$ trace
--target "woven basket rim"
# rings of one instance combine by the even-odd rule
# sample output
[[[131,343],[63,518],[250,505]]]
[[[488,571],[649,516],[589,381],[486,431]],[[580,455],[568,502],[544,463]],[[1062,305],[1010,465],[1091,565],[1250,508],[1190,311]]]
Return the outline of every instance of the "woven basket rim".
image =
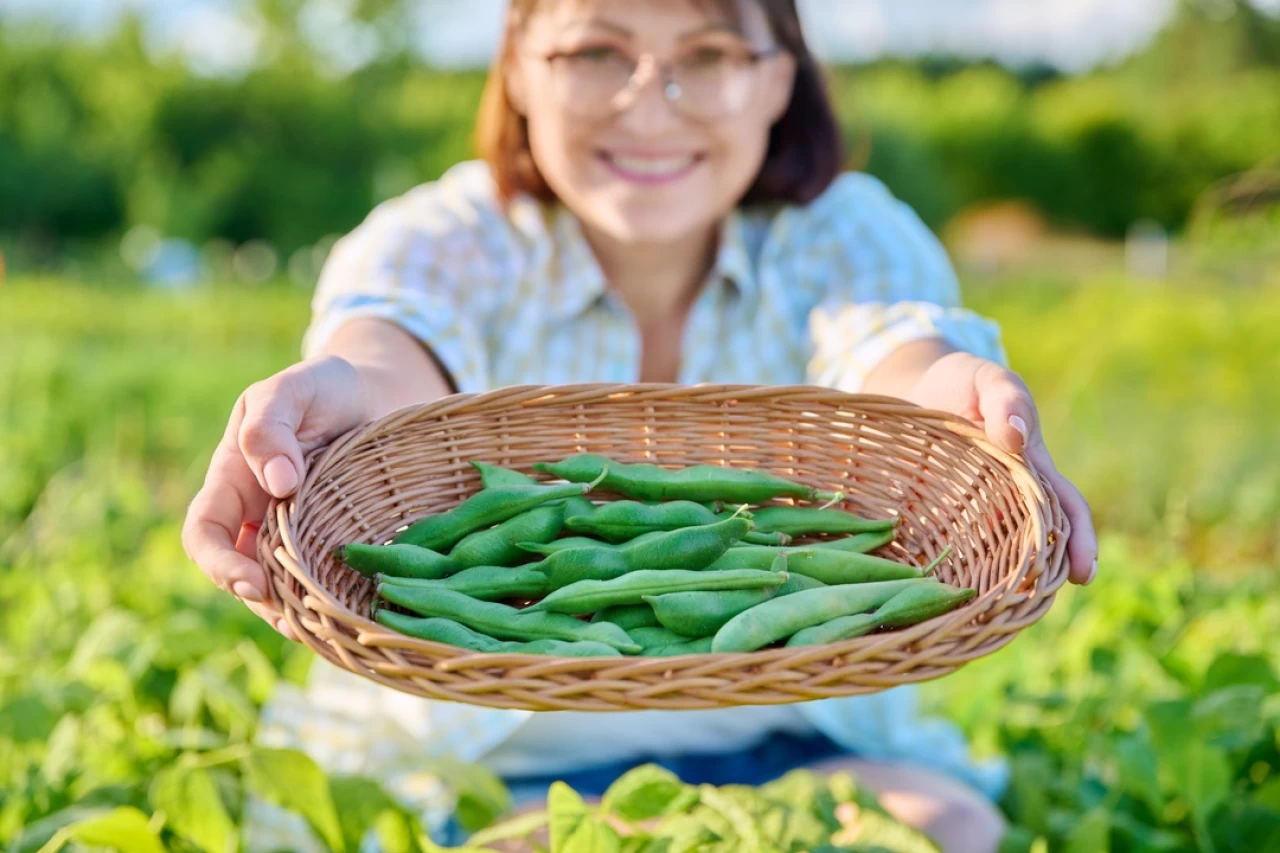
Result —
[[[1065,547],[1070,528],[1048,481],[1024,456],[1007,453],[988,440],[983,430],[955,414],[926,408],[896,397],[853,393],[812,385],[767,386],[746,384],[682,385],[671,383],[588,383],[567,385],[517,385],[481,392],[455,394],[397,409],[350,430],[304,455],[306,470],[298,490],[287,499],[271,501],[259,537],[259,554],[270,575],[291,629],[313,651],[350,670],[401,690],[420,668],[483,681],[485,672],[506,668],[528,681],[561,680],[567,707],[576,707],[575,692],[600,692],[602,682],[624,682],[680,669],[682,678],[694,692],[702,667],[710,680],[734,663],[772,677],[820,661],[839,660],[844,668],[910,647],[925,637],[949,633],[972,623],[997,622],[1010,611],[996,607],[1006,597],[1025,594],[1040,610],[1027,624],[1038,620],[1066,580]],[[1034,583],[1028,594],[997,585],[945,615],[908,628],[865,636],[826,646],[769,649],[743,654],[699,654],[676,657],[562,658],[543,655],[475,653],[445,644],[406,637],[352,610],[317,578],[297,540],[299,499],[305,504],[350,451],[408,424],[435,422],[501,405],[510,414],[547,407],[581,406],[589,413],[594,406],[616,400],[665,402],[695,393],[699,404],[732,402],[736,404],[795,402],[834,403],[846,409],[873,408],[881,415],[907,417],[942,429],[967,442],[1005,470],[1030,512],[1031,538],[1040,545],[1020,584]],[[927,667],[915,678],[904,661],[900,672],[886,671],[883,688],[933,677]],[[379,673],[355,659],[369,650],[385,652],[393,660],[376,662],[386,671],[403,670],[398,676]],[[477,704],[516,708],[486,695],[476,689]],[[531,704],[554,708],[557,697],[542,692]],[[758,704],[804,701],[782,693]],[[1000,637],[999,648],[1026,625],[1020,625]],[[620,704],[591,710],[629,710],[633,707]],[[592,675],[584,686],[567,675]],[[430,685],[416,684],[410,692],[430,692]],[[518,686],[506,685],[506,693],[519,693]],[[291,590],[290,579],[300,588],[300,595]]]

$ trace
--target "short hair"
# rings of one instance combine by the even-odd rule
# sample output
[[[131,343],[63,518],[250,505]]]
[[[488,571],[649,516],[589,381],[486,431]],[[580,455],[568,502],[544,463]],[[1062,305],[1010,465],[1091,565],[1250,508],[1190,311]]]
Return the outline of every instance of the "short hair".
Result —
[[[823,193],[843,169],[845,151],[841,133],[820,65],[807,46],[795,0],[744,0],[759,3],[780,46],[794,57],[797,69],[789,107],[771,129],[765,161],[752,185],[741,200],[741,204],[807,204]],[[557,199],[538,169],[531,152],[526,118],[511,104],[506,87],[507,64],[514,60],[513,43],[517,30],[542,0],[512,0],[506,35],[490,70],[477,119],[475,142],[479,155],[488,163],[501,201],[506,204],[522,192],[544,202]],[[701,0],[714,3],[737,19],[739,0]]]

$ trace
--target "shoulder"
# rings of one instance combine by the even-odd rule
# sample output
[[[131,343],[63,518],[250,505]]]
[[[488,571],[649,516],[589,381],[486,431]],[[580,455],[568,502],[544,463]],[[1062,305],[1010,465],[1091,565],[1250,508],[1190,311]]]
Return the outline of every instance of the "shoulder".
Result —
[[[771,230],[786,232],[789,238],[799,240],[823,240],[856,227],[880,220],[896,220],[909,219],[919,223],[919,219],[909,205],[897,198],[881,180],[867,173],[855,172],[842,172],[821,195],[805,205],[789,205],[772,210]]]
[[[779,207],[767,214],[761,248],[761,263],[777,267],[794,294],[816,300],[833,291],[883,299],[901,298],[912,292],[939,288],[949,291],[953,287],[954,271],[940,241],[910,206],[896,196],[883,181],[866,173],[844,172],[818,197],[808,204]]]
[[[430,273],[446,279],[453,273],[462,278],[506,278],[518,274],[523,247],[528,241],[518,224],[521,210],[531,202],[519,199],[509,210],[501,206],[488,166],[482,161],[466,161],[453,166],[435,180],[417,186],[376,206],[363,221],[336,244],[329,263],[342,267],[360,266],[359,272],[370,274],[393,267],[401,273]]]

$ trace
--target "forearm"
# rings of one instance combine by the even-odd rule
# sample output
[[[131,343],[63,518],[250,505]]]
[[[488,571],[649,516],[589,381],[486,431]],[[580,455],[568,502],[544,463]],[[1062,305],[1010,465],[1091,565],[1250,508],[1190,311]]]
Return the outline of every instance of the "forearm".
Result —
[[[323,354],[339,356],[353,365],[365,381],[369,392],[369,419],[376,418],[406,406],[432,401],[453,392],[446,372],[440,367],[423,344],[399,326],[391,322],[377,319],[358,319],[344,325],[332,336],[323,350]]]
[[[944,356],[959,351],[941,338],[929,338],[910,342],[899,347],[882,360],[870,373],[863,387],[863,393],[907,398],[927,369]]]

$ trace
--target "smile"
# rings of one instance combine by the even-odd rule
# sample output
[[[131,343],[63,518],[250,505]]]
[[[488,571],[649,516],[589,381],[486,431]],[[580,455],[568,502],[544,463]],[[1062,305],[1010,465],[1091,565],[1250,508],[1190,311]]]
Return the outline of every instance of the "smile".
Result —
[[[694,154],[661,156],[637,156],[603,152],[600,156],[610,170],[623,179],[643,183],[662,183],[677,180],[685,176],[701,162],[703,156]]]

